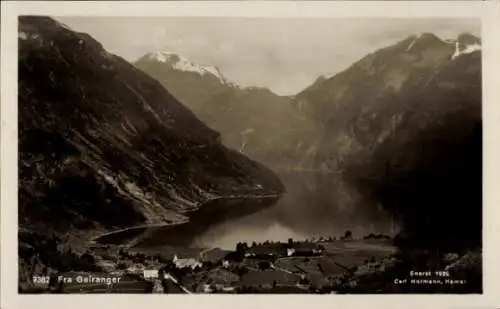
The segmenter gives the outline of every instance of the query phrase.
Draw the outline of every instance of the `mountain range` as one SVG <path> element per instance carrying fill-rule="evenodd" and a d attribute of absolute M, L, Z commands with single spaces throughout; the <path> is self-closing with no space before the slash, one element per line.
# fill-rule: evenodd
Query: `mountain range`
<path fill-rule="evenodd" d="M 243 87 L 233 82 L 229 81 L 217 67 L 196 64 L 183 57 L 171 52 L 151 52 L 141 57 L 134 65 L 156 79 L 167 89 L 172 89 L 172 94 L 189 108 L 203 121 L 210 127 L 221 133 L 222 143 L 228 147 L 239 151 L 269 165 L 287 167 L 300 161 L 301 157 L 294 156 L 295 153 L 307 151 L 306 144 L 300 142 L 314 134 L 315 126 L 294 108 L 290 97 L 277 95 L 270 90 L 262 87 Z"/>
<path fill-rule="evenodd" d="M 481 40 L 472 34 L 463 33 L 452 39 L 442 39 L 431 33 L 421 33 L 407 38 L 367 55 L 343 71 L 329 78 L 321 76 L 307 88 L 292 97 L 280 97 L 269 90 L 255 87 L 240 87 L 221 78 L 185 70 L 174 62 L 162 62 L 149 53 L 134 64 L 154 77 L 190 108 L 201 119 L 221 133 L 223 142 L 229 147 L 239 150 L 276 170 L 294 168 L 337 173 L 347 183 L 363 191 L 359 198 L 354 200 L 352 194 L 344 194 L 345 187 L 337 185 L 329 189 L 335 197 L 335 204 L 350 205 L 390 204 L 378 193 L 388 185 L 395 193 L 398 187 L 392 187 L 393 182 L 404 181 L 398 178 L 421 168 L 421 164 L 434 167 L 424 176 L 434 180 L 433 187 L 427 187 L 433 181 L 412 183 L 414 190 L 420 190 L 421 197 L 401 193 L 399 203 L 412 205 L 397 211 L 397 215 L 411 221 L 425 220 L 406 213 L 407 208 L 418 208 L 424 217 L 429 209 L 415 204 L 425 202 L 429 207 L 444 210 L 443 217 L 451 210 L 434 203 L 444 203 L 441 199 L 445 196 L 456 205 L 471 198 L 468 194 L 472 194 L 480 201 L 477 184 L 481 181 L 475 173 L 480 169 L 479 153 L 470 154 L 469 143 L 479 143 L 481 120 Z M 459 171 L 465 174 L 462 180 L 475 179 L 463 196 L 453 192 L 454 188 L 465 186 L 437 176 L 447 177 Z M 200 101 L 184 94 L 190 89 L 206 89 Z M 196 83 L 187 82 L 188 77 L 197 76 Z M 454 156 L 453 163 L 442 156 Z M 390 213 L 396 208 L 404 206 L 391 205 Z M 217 87 L 208 87 L 218 79 Z M 433 160 L 445 160 L 450 166 Z M 438 227 L 425 226 L 428 231 Z M 472 160 L 469 166 L 463 160 Z M 457 219 L 456 226 L 464 223 Z M 480 221 L 478 211 L 475 222 Z M 481 151 L 476 144 L 474 151 Z M 457 215 L 466 215 L 457 210 Z"/>

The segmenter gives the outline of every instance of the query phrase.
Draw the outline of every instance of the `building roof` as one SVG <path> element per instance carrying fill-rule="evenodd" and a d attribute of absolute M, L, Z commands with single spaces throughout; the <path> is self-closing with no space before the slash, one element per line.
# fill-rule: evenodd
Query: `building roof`
<path fill-rule="evenodd" d="M 256 247 L 249 248 L 248 252 L 256 254 L 277 254 L 280 252 L 281 248 L 281 244 L 277 243 L 278 244 L 265 244 L 254 246 Z"/>
<path fill-rule="evenodd" d="M 173 261 L 175 265 L 179 268 L 185 268 L 189 267 L 190 268 L 194 268 L 198 266 L 201 267 L 202 265 L 199 261 L 193 258 L 178 258 L 177 255 L 175 255 L 172 261 Z"/>
<path fill-rule="evenodd" d="M 230 251 L 219 249 L 221 248 L 215 248 L 202 252 L 200 255 L 200 260 L 203 262 L 213 262 L 215 263 L 220 261 L 225 258 L 225 257 L 229 252 Z"/>
<path fill-rule="evenodd" d="M 303 242 L 299 243 L 294 243 L 292 247 L 296 250 L 299 251 L 306 250 L 310 250 L 317 249 L 319 246 L 319 244 L 315 243 L 308 243 Z"/>

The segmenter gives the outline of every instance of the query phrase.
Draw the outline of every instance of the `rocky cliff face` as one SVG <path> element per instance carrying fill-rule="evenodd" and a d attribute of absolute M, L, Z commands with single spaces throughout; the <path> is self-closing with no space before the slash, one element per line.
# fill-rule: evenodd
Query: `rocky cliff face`
<path fill-rule="evenodd" d="M 219 196 L 256 195 L 281 193 L 283 187 L 278 178 L 264 166 L 220 145 L 220 134 L 208 127 L 178 101 L 155 80 L 119 57 L 108 53 L 99 43 L 86 34 L 74 32 L 51 18 L 26 16 L 19 19 L 19 212 L 20 240 L 29 244 L 31 238 L 22 236 L 35 230 L 44 235 L 62 235 L 70 231 L 108 231 L 130 226 L 153 223 L 181 223 L 189 220 L 189 213 L 198 210 L 207 201 Z M 227 210 L 238 214 L 238 208 Z"/>

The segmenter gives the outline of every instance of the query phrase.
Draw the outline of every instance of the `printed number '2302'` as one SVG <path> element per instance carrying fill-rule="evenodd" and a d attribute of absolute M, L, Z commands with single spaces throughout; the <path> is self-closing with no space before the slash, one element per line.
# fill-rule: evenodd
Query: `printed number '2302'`
<path fill-rule="evenodd" d="M 34 284 L 48 284 L 49 282 L 49 276 L 33 276 L 32 279 Z"/>

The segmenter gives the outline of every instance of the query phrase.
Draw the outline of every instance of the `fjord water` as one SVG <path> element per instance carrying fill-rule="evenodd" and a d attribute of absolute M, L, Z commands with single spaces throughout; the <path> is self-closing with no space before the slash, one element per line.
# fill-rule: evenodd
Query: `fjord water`
<path fill-rule="evenodd" d="M 381 208 L 375 206 L 367 199 L 345 184 L 339 175 L 334 172 L 281 170 L 277 172 L 287 189 L 286 193 L 281 196 L 274 196 L 235 198 L 222 198 L 209 202 L 203 210 L 192 214 L 190 222 L 182 224 L 146 227 L 103 237 L 98 241 L 103 243 L 126 244 L 134 241 L 134 246 L 142 248 L 152 248 L 164 246 L 191 246 L 205 248 L 218 247 L 232 250 L 237 242 L 286 241 L 290 238 L 297 240 L 325 237 L 338 237 L 347 230 L 351 230 L 355 236 L 362 236 L 372 233 L 394 234 L 397 230 L 397 226 Z"/>
<path fill-rule="evenodd" d="M 205 248 L 219 247 L 225 249 L 233 249 L 238 242 L 286 241 L 290 238 L 297 240 L 325 237 L 338 237 L 347 230 L 351 230 L 355 236 L 362 236 L 372 233 L 394 234 L 397 230 L 397 226 L 381 208 L 374 207 L 368 200 L 343 183 L 340 176 L 334 172 L 281 170 L 276 172 L 287 188 L 287 192 L 280 197 L 276 196 L 233 198 L 223 198 L 209 202 L 203 210 L 192 214 L 190 222 L 184 224 L 144 227 L 113 234 L 99 239 L 100 243 L 127 244 L 134 242 L 134 246 L 150 249 L 165 246 L 186 246 Z M 255 212 L 256 208 L 262 211 Z"/>
<path fill-rule="evenodd" d="M 293 171 L 289 170 L 275 170 L 286 187 L 287 191 L 274 206 L 251 215 L 232 220 L 227 220 L 212 226 L 195 239 L 195 244 L 204 247 L 217 247 L 232 249 L 237 242 L 287 241 L 290 237 L 296 240 L 325 237 L 339 237 L 347 230 L 351 230 L 354 236 L 362 237 L 371 233 L 381 233 L 393 235 L 398 231 L 398 226 L 386 212 L 367 197 L 361 195 L 353 188 L 347 185 L 338 173 L 312 170 Z"/>

